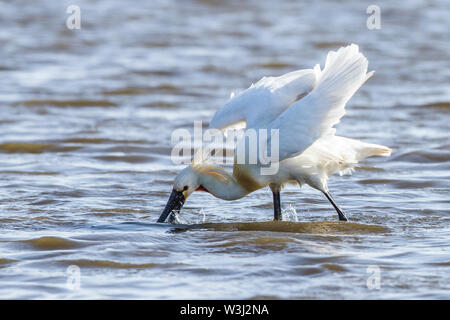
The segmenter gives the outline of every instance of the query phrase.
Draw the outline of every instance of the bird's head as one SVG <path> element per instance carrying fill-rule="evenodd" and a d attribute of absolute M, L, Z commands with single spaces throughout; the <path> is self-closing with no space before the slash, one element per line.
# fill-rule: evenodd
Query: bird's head
<path fill-rule="evenodd" d="M 157 222 L 165 222 L 168 216 L 170 215 L 169 222 L 173 222 L 174 216 L 170 214 L 174 211 L 179 211 L 183 206 L 185 201 L 194 191 L 198 190 L 202 190 L 199 181 L 199 173 L 191 166 L 189 166 L 184 169 L 180 171 L 175 179 L 173 189 L 164 210 L 163 211 Z"/>

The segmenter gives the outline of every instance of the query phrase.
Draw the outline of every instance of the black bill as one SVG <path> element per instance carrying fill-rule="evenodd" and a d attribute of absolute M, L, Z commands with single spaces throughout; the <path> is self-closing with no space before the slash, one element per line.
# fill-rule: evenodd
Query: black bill
<path fill-rule="evenodd" d="M 184 198 L 183 192 L 174 190 L 172 190 L 172 192 L 169 198 L 164 210 L 161 215 L 157 221 L 158 223 L 162 223 L 166 221 L 166 220 L 169 215 L 169 223 L 173 222 L 175 218 L 174 214 L 170 214 L 174 211 L 179 211 L 182 207 L 185 201 L 185 196 Z"/>

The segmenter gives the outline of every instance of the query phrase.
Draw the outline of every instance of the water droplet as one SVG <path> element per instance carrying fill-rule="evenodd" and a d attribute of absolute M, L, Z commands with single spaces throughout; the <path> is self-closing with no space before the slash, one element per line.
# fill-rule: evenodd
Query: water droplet
<path fill-rule="evenodd" d="M 298 222 L 298 216 L 296 211 L 294 207 L 290 204 L 289 203 L 288 207 L 282 210 L 282 220 L 285 221 L 291 221 Z"/>

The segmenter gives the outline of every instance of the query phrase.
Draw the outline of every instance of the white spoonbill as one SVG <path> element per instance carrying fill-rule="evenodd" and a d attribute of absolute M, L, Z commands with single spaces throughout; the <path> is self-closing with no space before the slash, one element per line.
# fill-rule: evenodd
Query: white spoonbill
<path fill-rule="evenodd" d="M 278 172 L 268 175 L 261 174 L 261 165 L 259 159 L 256 164 L 240 163 L 234 157 L 233 173 L 219 166 L 195 161 L 179 173 L 175 179 L 172 192 L 165 208 L 157 222 L 165 222 L 169 215 L 169 222 L 173 222 L 175 218 L 172 212 L 180 210 L 188 196 L 198 190 L 205 191 L 220 199 L 229 200 L 239 199 L 256 190 L 269 186 L 273 194 L 274 212 L 274 220 L 281 220 L 280 192 L 284 184 L 294 182 L 301 186 L 306 184 L 322 192 L 331 203 L 338 214 L 339 220 L 347 221 L 346 216 L 336 203 L 330 194 L 327 185 L 328 177 L 335 173 L 350 170 L 362 159 L 372 156 L 389 156 L 391 152 L 389 148 L 381 145 L 371 144 L 344 137 L 336 136 L 334 126 L 345 113 L 345 104 L 374 72 L 367 73 L 368 62 L 357 46 L 353 44 L 328 53 L 324 68 L 317 65 L 312 69 L 299 70 L 277 77 L 265 77 L 246 90 L 231 98 L 214 116 L 210 122 L 210 128 L 224 129 L 245 120 L 247 129 L 277 129 L 279 150 Z M 272 143 L 270 134 L 266 142 L 266 146 Z"/>

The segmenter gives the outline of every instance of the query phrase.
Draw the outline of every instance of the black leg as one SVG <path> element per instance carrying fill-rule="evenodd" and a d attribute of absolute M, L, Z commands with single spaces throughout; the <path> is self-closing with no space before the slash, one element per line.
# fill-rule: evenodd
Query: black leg
<path fill-rule="evenodd" d="M 338 214 L 340 222 L 341 221 L 348 221 L 348 220 L 345 214 L 339 207 L 335 202 L 330 193 L 328 192 L 324 192 L 325 195 L 330 202 L 333 206 Z"/>
<path fill-rule="evenodd" d="M 280 191 L 272 191 L 273 193 L 274 214 L 274 221 L 280 221 L 282 218 L 281 208 L 280 201 Z"/>

